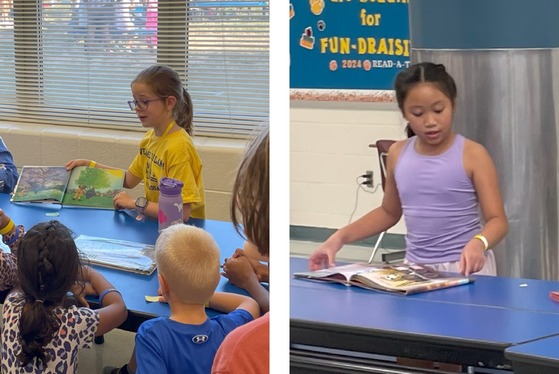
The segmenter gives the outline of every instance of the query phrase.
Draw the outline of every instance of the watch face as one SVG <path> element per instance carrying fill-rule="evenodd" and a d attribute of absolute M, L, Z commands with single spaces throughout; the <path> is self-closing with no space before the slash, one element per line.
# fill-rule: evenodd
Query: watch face
<path fill-rule="evenodd" d="M 145 197 L 139 197 L 136 201 L 135 203 L 136 207 L 143 209 L 147 204 L 148 201 L 147 200 Z"/>

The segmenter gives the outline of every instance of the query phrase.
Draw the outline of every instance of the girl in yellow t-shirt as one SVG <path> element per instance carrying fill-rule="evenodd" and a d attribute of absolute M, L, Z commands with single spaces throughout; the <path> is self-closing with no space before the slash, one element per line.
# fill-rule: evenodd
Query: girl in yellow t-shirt
<path fill-rule="evenodd" d="M 190 218 L 205 218 L 205 201 L 202 174 L 202 163 L 192 141 L 193 127 L 193 109 L 191 97 L 182 85 L 179 75 L 170 67 L 163 65 L 153 65 L 139 73 L 130 85 L 134 100 L 128 102 L 131 110 L 135 111 L 143 127 L 150 128 L 140 142 L 139 150 L 125 174 L 124 188 L 133 188 L 143 181 L 146 196 L 133 199 L 127 192 L 121 191 L 113 199 L 115 209 L 136 209 L 139 214 L 157 218 L 158 212 L 159 182 L 162 177 L 178 179 L 184 183 L 182 193 L 184 222 Z M 79 166 L 86 166 L 110 169 L 115 169 L 110 166 L 99 164 L 92 160 L 77 159 L 69 161 L 65 166 L 69 170 Z"/>

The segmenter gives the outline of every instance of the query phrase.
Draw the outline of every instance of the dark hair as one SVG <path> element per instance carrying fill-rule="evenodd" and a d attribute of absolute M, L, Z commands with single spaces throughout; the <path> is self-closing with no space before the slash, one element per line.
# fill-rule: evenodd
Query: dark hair
<path fill-rule="evenodd" d="M 149 86 L 158 97 L 168 97 L 172 96 L 176 98 L 176 104 L 173 110 L 174 121 L 181 127 L 185 129 L 188 134 L 192 136 L 194 131 L 193 120 L 193 106 L 191 98 L 189 94 L 183 86 L 178 73 L 168 66 L 164 65 L 154 65 L 145 69 L 138 74 L 131 84 L 138 83 L 143 83 Z"/>
<path fill-rule="evenodd" d="M 261 129 L 257 137 L 249 143 L 237 173 L 233 188 L 231 204 L 231 215 L 232 221 L 238 233 L 244 237 L 237 212 L 240 213 L 247 239 L 258 248 L 259 253 L 267 256 L 269 252 L 269 127 L 267 122 Z"/>
<path fill-rule="evenodd" d="M 449 98 L 454 107 L 457 95 L 457 90 L 455 82 L 451 75 L 447 72 L 443 64 L 436 64 L 429 62 L 423 62 L 412 65 L 398 74 L 394 85 L 398 106 L 402 113 L 404 113 L 404 103 L 409 91 L 419 83 L 432 83 L 444 94 Z M 406 130 L 408 137 L 415 135 L 408 124 Z"/>
<path fill-rule="evenodd" d="M 36 357 L 46 365 L 54 357 L 49 357 L 44 348 L 57 334 L 61 323 L 54 310 L 58 306 L 62 305 L 67 293 L 76 282 L 81 279 L 81 260 L 70 230 L 59 222 L 53 221 L 40 223 L 34 226 L 24 235 L 19 244 L 17 258 L 19 286 L 23 292 L 24 303 L 19 323 L 20 339 L 22 350 L 18 357 L 22 367 L 26 365 Z"/>

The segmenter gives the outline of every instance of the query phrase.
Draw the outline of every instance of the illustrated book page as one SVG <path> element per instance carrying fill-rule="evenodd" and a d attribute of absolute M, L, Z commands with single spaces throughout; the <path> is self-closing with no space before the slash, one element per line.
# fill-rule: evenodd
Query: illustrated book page
<path fill-rule="evenodd" d="M 146 275 L 151 275 L 156 268 L 155 257 L 155 246 L 136 242 L 88 236 L 84 235 L 79 235 L 75 240 L 76 245 L 83 256 L 92 264 Z"/>
<path fill-rule="evenodd" d="M 122 190 L 124 179 L 124 171 L 117 169 L 108 169 L 92 168 L 80 166 L 68 171 L 64 166 L 23 166 L 21 173 L 11 198 L 11 202 L 32 202 L 55 203 L 70 206 L 76 206 L 109 209 L 113 209 L 113 197 Z"/>
<path fill-rule="evenodd" d="M 72 171 L 62 202 L 62 206 L 72 206 L 89 207 L 107 209 L 114 209 L 113 203 L 113 199 L 116 194 L 122 190 L 124 181 L 124 170 L 120 169 L 105 169 L 85 167 L 75 167 Z"/>
<path fill-rule="evenodd" d="M 21 171 L 19 178 L 11 198 L 11 202 L 33 202 L 56 203 L 61 203 L 70 177 L 70 172 L 64 166 L 24 166 Z"/>
<path fill-rule="evenodd" d="M 293 277 L 312 280 L 336 282 L 371 289 L 406 295 L 462 285 L 474 282 L 473 278 L 468 277 L 457 274 L 440 273 L 426 267 L 417 265 L 384 265 L 361 263 L 356 263 L 316 271 L 295 273 Z"/>

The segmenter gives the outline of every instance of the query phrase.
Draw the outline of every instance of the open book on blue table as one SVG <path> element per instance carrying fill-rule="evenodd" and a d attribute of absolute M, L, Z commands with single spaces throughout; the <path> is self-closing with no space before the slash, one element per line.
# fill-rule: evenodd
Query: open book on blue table
<path fill-rule="evenodd" d="M 374 290 L 406 295 L 462 285 L 474 282 L 474 279 L 466 276 L 462 276 L 458 274 L 440 273 L 429 268 L 417 265 L 383 265 L 363 263 L 357 263 L 353 264 L 345 265 L 315 271 L 294 273 L 294 277 L 304 279 L 319 281 L 325 281 L 342 283 L 350 286 L 352 285 Z"/>
<path fill-rule="evenodd" d="M 76 245 L 81 253 L 91 264 L 147 275 L 151 275 L 156 268 L 155 257 L 155 249 L 153 245 L 146 244 L 128 241 L 81 235 L 75 239 Z"/>

